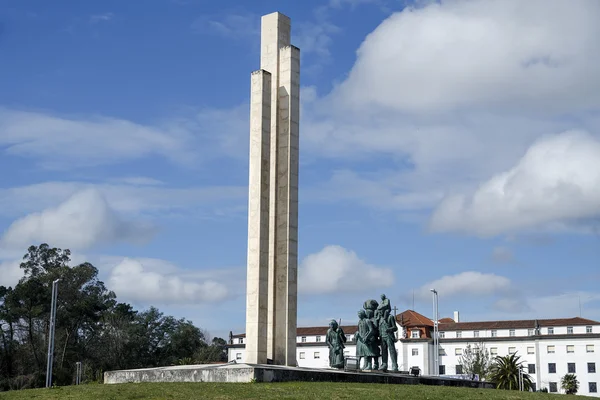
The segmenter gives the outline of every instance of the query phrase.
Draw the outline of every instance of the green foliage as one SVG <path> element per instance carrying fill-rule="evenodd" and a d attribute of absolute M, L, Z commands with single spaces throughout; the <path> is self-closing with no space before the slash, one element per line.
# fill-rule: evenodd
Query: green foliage
<path fill-rule="evenodd" d="M 173 365 L 180 359 L 192 359 L 201 349 L 214 347 L 215 339 L 212 344 L 207 343 L 207 334 L 187 320 L 166 316 L 154 307 L 141 312 L 136 311 L 128 304 L 118 302 L 114 293 L 108 290 L 98 278 L 98 270 L 88 262 L 70 267 L 70 251 L 42 245 L 29 247 L 20 266 L 25 275 L 14 288 L 0 286 L 0 391 L 38 387 L 45 384 L 47 342 L 51 299 L 52 281 L 59 279 L 55 336 L 55 350 L 53 372 L 53 382 L 59 386 L 74 384 L 75 378 L 76 362 L 83 362 L 82 382 L 102 382 L 102 371 L 108 370 Z"/>
<path fill-rule="evenodd" d="M 467 345 L 458 361 L 461 366 L 462 366 L 464 374 L 473 375 L 479 375 L 480 379 L 486 378 L 489 372 L 491 365 L 491 358 L 489 352 L 483 343 L 472 346 L 469 344 Z"/>
<path fill-rule="evenodd" d="M 512 390 L 519 390 L 519 372 L 522 367 L 523 362 L 518 360 L 521 358 L 514 353 L 503 357 L 499 356 L 494 359 L 490 368 L 489 376 L 489 380 L 495 384 L 497 389 Z M 523 389 L 528 392 L 531 388 L 531 379 L 528 373 L 522 372 L 523 385 Z"/>
<path fill-rule="evenodd" d="M 565 393 L 570 395 L 575 394 L 578 392 L 579 387 L 579 383 L 575 374 L 566 374 L 562 377 L 561 382 L 561 387 L 565 392 Z"/>

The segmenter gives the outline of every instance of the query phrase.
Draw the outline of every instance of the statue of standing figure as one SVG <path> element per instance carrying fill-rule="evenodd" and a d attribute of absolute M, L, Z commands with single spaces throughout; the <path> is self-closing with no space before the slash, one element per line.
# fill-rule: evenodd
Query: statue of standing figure
<path fill-rule="evenodd" d="M 395 347 L 395 343 L 397 340 L 394 333 L 398 330 L 395 318 L 394 316 L 390 314 L 390 311 L 386 309 L 383 316 L 379 321 L 379 328 L 381 344 L 381 354 L 382 362 L 380 370 L 387 371 L 388 367 L 388 352 L 391 359 L 393 372 L 398 372 L 397 355 L 397 351 Z"/>
<path fill-rule="evenodd" d="M 396 338 L 395 333 L 398 329 L 395 318 L 391 313 L 391 308 L 389 300 L 384 293 L 381 296 L 381 304 L 372 299 L 368 300 L 363 303 L 363 309 L 358 312 L 359 319 L 358 326 L 358 330 L 355 337 L 356 343 L 356 355 L 359 360 L 359 365 L 361 365 L 361 359 L 366 358 L 363 369 L 368 371 L 375 370 L 388 371 L 388 352 L 391 359 L 393 373 L 398 371 L 397 356 L 397 352 L 395 346 Z M 380 355 L 382 359 L 381 367 L 379 367 L 379 359 Z"/>
<path fill-rule="evenodd" d="M 335 320 L 331 320 L 329 324 L 329 328 L 326 335 L 326 342 L 329 348 L 329 363 L 330 367 L 335 368 L 344 368 L 344 352 L 346 337 L 342 329 Z"/>

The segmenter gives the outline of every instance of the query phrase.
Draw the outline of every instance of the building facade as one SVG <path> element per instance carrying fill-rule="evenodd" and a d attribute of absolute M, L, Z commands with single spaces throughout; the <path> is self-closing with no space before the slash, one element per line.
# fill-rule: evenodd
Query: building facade
<path fill-rule="evenodd" d="M 467 346 L 484 346 L 492 357 L 515 353 L 521 357 L 525 370 L 530 376 L 536 390 L 544 388 L 553 393 L 562 393 L 560 386 L 561 378 L 568 373 L 575 374 L 580 384 L 578 394 L 599 397 L 600 371 L 596 372 L 600 365 L 600 322 L 578 317 L 562 319 L 550 319 L 503 321 L 460 322 L 456 312 L 454 319 L 444 318 L 439 321 L 439 345 L 438 354 L 439 372 L 435 370 L 432 320 L 412 310 L 408 310 L 395 316 L 399 327 L 397 346 L 399 370 L 406 371 L 417 366 L 425 375 L 464 375 L 459 362 Z M 328 327 L 301 327 L 297 329 L 297 366 L 310 368 L 328 368 L 328 348 L 324 341 Z M 228 350 L 229 361 L 245 362 L 245 334 L 231 335 Z M 342 326 L 347 339 L 345 356 L 354 357 L 356 348 L 354 340 L 357 326 Z"/>

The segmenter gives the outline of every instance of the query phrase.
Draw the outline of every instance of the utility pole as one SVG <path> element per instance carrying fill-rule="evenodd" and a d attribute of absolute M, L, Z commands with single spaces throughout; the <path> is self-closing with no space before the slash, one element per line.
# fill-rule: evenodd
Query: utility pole
<path fill-rule="evenodd" d="M 76 385 L 77 385 L 81 384 L 82 368 L 82 363 L 80 362 L 76 362 Z"/>
<path fill-rule="evenodd" d="M 439 330 L 438 323 L 439 319 L 438 310 L 439 303 L 438 302 L 438 292 L 434 289 L 429 289 L 433 294 L 433 315 L 434 329 L 433 333 L 434 355 L 434 375 L 439 377 Z"/>
<path fill-rule="evenodd" d="M 46 388 L 50 388 L 52 385 L 52 369 L 53 365 L 54 345 L 55 324 L 57 303 L 58 287 L 58 283 L 60 279 L 56 279 L 52 284 L 52 295 L 50 317 L 48 344 L 47 366 L 46 377 Z"/>

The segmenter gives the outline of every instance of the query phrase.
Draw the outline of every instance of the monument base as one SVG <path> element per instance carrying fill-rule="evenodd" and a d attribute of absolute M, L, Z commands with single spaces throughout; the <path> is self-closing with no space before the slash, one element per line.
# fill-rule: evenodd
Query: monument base
<path fill-rule="evenodd" d="M 373 383 L 400 384 L 413 384 L 480 388 L 494 388 L 491 383 L 452 378 L 448 378 L 433 376 L 421 376 L 415 377 L 407 374 L 375 372 L 346 372 L 342 370 L 328 369 L 317 369 L 271 365 L 243 364 L 228 363 L 230 364 L 210 364 L 175 366 L 128 370 L 108 371 L 104 373 L 104 384 L 152 382 L 227 382 L 234 383 L 307 381 Z"/>

